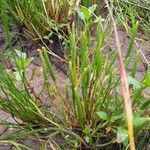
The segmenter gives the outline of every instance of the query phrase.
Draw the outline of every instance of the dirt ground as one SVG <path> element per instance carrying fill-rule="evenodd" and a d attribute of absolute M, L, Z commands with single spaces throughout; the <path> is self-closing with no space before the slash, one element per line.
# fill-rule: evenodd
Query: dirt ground
<path fill-rule="evenodd" d="M 35 92 L 38 93 L 42 90 L 43 85 L 42 68 L 38 57 L 37 48 L 42 44 L 34 44 L 32 43 L 28 40 L 23 37 L 19 39 L 20 38 L 15 36 L 16 29 L 11 28 L 13 47 L 15 47 L 18 49 L 22 48 L 27 50 L 28 57 L 29 56 L 33 56 L 34 58 L 33 62 L 31 63 L 26 72 L 26 73 L 29 79 L 34 69 L 35 73 L 35 74 L 34 78 L 30 83 Z M 67 66 L 64 63 L 59 61 L 53 57 L 51 57 L 54 68 L 56 75 L 57 81 L 62 91 L 64 87 L 66 82 L 68 82 L 67 69 L 66 70 Z M 143 52 L 148 62 L 150 62 L 150 46 L 148 42 L 146 41 L 137 40 L 137 44 L 140 46 L 137 49 L 140 53 L 139 48 Z M 129 40 L 126 33 L 124 29 L 118 29 L 118 34 L 121 42 L 123 55 L 124 55 L 129 43 Z M 28 140 L 30 139 L 22 141 L 22 143 L 36 150 L 40 149 L 40 144 L 36 139 Z M 137 75 L 137 79 L 142 79 L 143 76 L 146 70 L 146 68 L 145 64 L 146 64 L 145 60 L 144 60 L 139 63 L 139 65 Z M 0 45 L 1 51 L 5 51 L 7 48 L 4 36 L 4 34 L 2 26 L 0 26 Z M 15 121 L 11 115 L 1 110 L 0 111 L 0 120 L 5 120 L 10 122 L 15 123 Z M 0 126 L 0 135 L 7 133 L 13 129 L 8 129 L 4 126 Z M 8 145 L 1 145 L 0 148 L 2 150 L 8 150 L 12 148 Z M 112 35 L 111 44 L 111 49 L 115 48 L 115 44 L 114 35 Z M 43 103 L 47 103 L 47 94 L 46 94 L 42 96 L 43 102 Z M 57 52 L 61 51 L 59 45 L 55 47 L 53 44 L 53 48 L 58 48 Z M 150 92 L 150 89 L 147 89 L 147 92 Z M 126 70 L 130 71 L 130 67 Z M 60 55 L 63 56 L 63 54 Z M 22 44 L 17 44 L 20 43 Z M 148 96 L 150 95 L 145 95 Z"/>

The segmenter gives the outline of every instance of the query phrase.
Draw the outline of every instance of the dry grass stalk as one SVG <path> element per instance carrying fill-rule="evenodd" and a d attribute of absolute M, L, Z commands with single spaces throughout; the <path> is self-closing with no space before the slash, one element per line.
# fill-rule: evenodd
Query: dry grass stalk
<path fill-rule="evenodd" d="M 125 109 L 127 117 L 128 134 L 129 135 L 130 147 L 131 150 L 135 150 L 134 134 L 133 127 L 133 118 L 132 107 L 132 103 L 130 97 L 129 87 L 128 85 L 127 76 L 124 63 L 123 60 L 122 54 L 121 51 L 121 47 L 118 35 L 117 30 L 116 24 L 111 10 L 109 4 L 107 0 L 105 0 L 106 5 L 108 9 L 112 22 L 114 28 L 114 32 L 115 36 L 117 49 L 119 58 L 119 63 L 120 61 L 119 65 L 120 71 L 121 84 L 122 92 L 124 100 Z"/>

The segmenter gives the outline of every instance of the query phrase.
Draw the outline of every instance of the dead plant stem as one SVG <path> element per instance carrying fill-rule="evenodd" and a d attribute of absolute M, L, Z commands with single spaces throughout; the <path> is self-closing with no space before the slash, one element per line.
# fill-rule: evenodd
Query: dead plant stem
<path fill-rule="evenodd" d="M 106 5 L 108 9 L 112 22 L 114 30 L 115 37 L 116 41 L 117 51 L 118 51 L 119 61 L 120 62 L 119 65 L 120 72 L 121 84 L 122 92 L 124 100 L 125 109 L 127 118 L 128 133 L 129 137 L 130 147 L 131 150 L 135 150 L 134 136 L 133 125 L 133 118 L 132 107 L 132 103 L 130 97 L 129 87 L 128 85 L 127 76 L 124 63 L 123 61 L 123 57 L 122 57 L 120 41 L 118 35 L 116 24 L 111 10 L 109 5 L 108 0 L 105 0 Z"/>

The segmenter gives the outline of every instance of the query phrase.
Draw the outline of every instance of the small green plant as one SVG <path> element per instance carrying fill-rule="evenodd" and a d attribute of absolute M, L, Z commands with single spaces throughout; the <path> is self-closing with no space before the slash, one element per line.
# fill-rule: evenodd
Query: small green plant
<path fill-rule="evenodd" d="M 85 24 L 90 23 L 91 20 L 93 16 L 94 12 L 96 9 L 97 5 L 92 5 L 91 7 L 87 8 L 83 6 L 82 5 L 79 11 L 78 10 L 78 15 L 79 17 Z"/>
<path fill-rule="evenodd" d="M 20 79 L 21 81 L 23 76 L 24 78 L 24 74 L 26 69 L 31 62 L 34 58 L 33 57 L 27 58 L 26 53 L 24 52 L 22 52 L 16 49 L 15 51 L 17 55 L 15 58 L 15 61 L 12 57 L 12 61 L 16 64 L 16 68 L 12 68 L 15 70 L 14 73 L 16 80 L 20 81 Z"/>

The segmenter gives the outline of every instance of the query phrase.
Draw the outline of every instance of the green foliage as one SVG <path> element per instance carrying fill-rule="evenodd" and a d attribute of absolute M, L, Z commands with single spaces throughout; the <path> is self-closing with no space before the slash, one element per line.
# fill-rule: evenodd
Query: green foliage
<path fill-rule="evenodd" d="M 96 10 L 96 6 L 98 5 L 92 5 L 91 7 L 87 8 L 83 6 L 81 6 L 81 10 L 79 12 L 78 10 L 78 15 L 82 21 L 84 21 L 86 23 L 90 21 L 91 17 L 92 17 L 95 10 Z"/>
<path fill-rule="evenodd" d="M 32 97 L 31 96 L 26 86 L 23 90 L 21 90 L 15 85 L 15 81 L 13 79 L 5 69 L 1 65 L 0 70 L 0 86 L 5 95 L 5 98 L 1 97 L 0 108 L 3 109 L 8 112 L 12 114 L 12 115 L 17 117 L 21 119 L 25 122 L 37 122 L 37 120 L 43 121 L 41 120 L 43 120 L 39 113 L 38 108 L 36 107 Z"/>
<path fill-rule="evenodd" d="M 45 105 L 41 107 L 42 101 L 37 93 L 29 91 L 31 90 L 30 85 L 26 79 L 25 72 L 26 69 L 33 58 L 27 58 L 26 54 L 17 50 L 13 53 L 13 59 L 15 67 L 21 78 L 18 77 L 14 78 L 12 74 L 4 66 L 0 66 L 0 88 L 4 96 L 0 96 L 0 108 L 23 121 L 21 128 L 22 132 L 2 137 L 1 136 L 0 141 L 8 138 L 17 139 L 25 135 L 35 135 L 38 137 L 45 137 L 48 139 L 55 139 L 59 136 L 64 137 L 64 141 L 72 148 L 76 149 L 80 147 L 82 149 L 83 144 L 87 148 L 96 149 L 108 147 L 111 150 L 115 142 L 125 149 L 128 145 L 128 134 L 122 96 L 120 93 L 120 78 L 117 69 L 116 63 L 118 62 L 115 50 L 109 50 L 109 42 L 107 36 L 108 24 L 102 24 L 100 17 L 96 17 L 96 40 L 96 45 L 92 45 L 91 32 L 90 24 L 94 22 L 92 19 L 94 10 L 96 9 L 96 4 L 88 8 L 82 7 L 78 12 L 81 20 L 84 21 L 84 29 L 78 36 L 73 23 L 69 38 L 69 47 L 70 51 L 68 58 L 68 68 L 69 80 L 66 84 L 65 89 L 61 89 L 54 70 L 45 47 L 38 50 L 43 72 L 43 78 L 44 82 L 43 89 L 41 93 L 47 91 L 48 95 L 47 98 L 54 107 L 54 109 L 50 109 Z M 136 132 L 135 137 L 137 138 L 144 134 L 146 135 L 149 125 L 149 118 L 148 114 L 149 104 L 149 99 L 143 96 L 143 92 L 145 88 L 149 87 L 149 69 L 142 81 L 136 81 L 135 75 L 138 67 L 133 64 L 134 71 L 128 76 L 128 82 L 130 86 L 131 97 L 133 104 L 134 124 L 134 128 Z M 134 45 L 133 42 L 136 34 L 138 23 L 132 19 L 132 28 L 128 27 L 130 37 L 130 41 L 125 58 L 126 67 L 129 63 L 129 60 L 134 59 L 133 54 L 131 50 Z M 4 16 L 4 21 L 6 26 L 8 22 Z M 20 78 L 19 82 L 22 86 L 18 86 L 18 78 Z M 106 49 L 105 53 L 103 50 L 104 46 Z M 21 3 L 26 1 L 17 1 Z M 9 41 L 9 33 L 8 36 Z M 145 143 L 146 138 L 144 140 Z"/>
<path fill-rule="evenodd" d="M 128 138 L 128 133 L 127 129 L 126 129 L 122 127 L 118 127 L 117 136 L 117 142 L 120 143 L 124 141 Z"/>
<path fill-rule="evenodd" d="M 106 113 L 101 111 L 99 112 L 97 112 L 97 114 L 100 120 L 108 120 L 108 117 Z"/>
<path fill-rule="evenodd" d="M 115 69 L 115 61 L 111 62 L 117 58 L 113 50 L 112 54 L 107 53 L 103 54 L 101 49 L 105 44 L 106 30 L 102 29 L 100 19 L 99 20 L 97 26 L 97 45 L 92 50 L 90 44 L 86 41 L 90 40 L 89 35 L 90 30 L 87 30 L 87 26 L 85 23 L 85 28 L 83 32 L 80 33 L 80 47 L 76 43 L 76 34 L 74 26 L 70 35 L 70 50 L 69 75 L 71 86 L 71 90 L 68 86 L 67 88 L 65 100 L 63 95 L 57 91 L 60 95 L 55 95 L 57 100 L 59 96 L 61 97 L 61 104 L 63 112 L 63 116 L 65 125 L 73 129 L 80 128 L 81 132 L 84 133 L 84 138 L 89 145 L 94 146 L 96 141 L 100 138 L 98 134 L 103 133 L 107 138 L 108 144 L 107 142 L 103 145 L 102 143 L 98 146 L 113 144 L 112 138 L 114 140 L 117 134 L 118 143 L 123 143 L 125 147 L 128 145 L 128 136 L 125 121 L 126 118 L 124 112 L 123 112 L 122 97 L 117 90 L 119 86 L 119 77 Z M 143 85 L 143 81 L 138 81 L 131 76 L 129 76 L 128 79 L 129 84 L 132 85 L 131 89 L 133 93 L 133 105 L 137 106 L 133 110 L 135 117 L 134 125 L 136 130 L 144 131 L 144 124 L 149 122 L 148 118 L 142 123 L 138 127 L 137 122 L 137 110 L 141 110 L 138 115 L 139 115 L 141 119 L 144 115 L 143 110 L 144 111 L 149 107 L 145 107 L 142 111 L 141 106 L 142 102 L 139 100 L 135 100 L 142 98 L 146 101 L 146 98 L 142 97 L 142 93 L 145 88 Z M 128 56 L 126 60 L 128 60 L 132 52 L 127 50 Z M 131 49 L 133 45 L 131 41 L 128 49 Z M 111 139 L 107 135 L 108 133 L 111 134 Z M 68 89 L 70 89 L 71 93 L 69 95 Z M 138 94 L 136 90 L 140 90 L 140 94 L 138 91 Z M 67 120 L 65 119 L 68 115 Z M 90 56 L 92 52 L 92 57 Z M 111 59 L 109 58 L 111 54 Z M 56 84 L 56 85 L 58 89 L 58 85 Z M 135 24 L 132 26 L 136 26 Z"/>
<path fill-rule="evenodd" d="M 150 118 L 145 118 L 147 117 L 143 118 L 145 117 L 135 117 L 133 121 L 135 122 L 133 122 L 134 124 L 135 130 L 136 132 L 134 133 L 138 134 L 144 127 L 149 125 L 150 119 Z"/>
<path fill-rule="evenodd" d="M 113 2 L 114 8 L 114 12 L 116 16 L 117 20 L 122 22 L 123 21 L 124 23 L 131 22 L 132 18 L 134 17 L 139 23 L 139 27 L 140 31 L 142 29 L 146 34 L 148 33 L 149 35 L 150 31 L 150 17 L 149 19 L 150 13 L 150 9 L 149 9 L 150 4 L 149 0 L 133 0 L 135 1 L 131 0 L 114 0 Z"/>
<path fill-rule="evenodd" d="M 55 1 L 51 0 L 47 1 L 41 0 L 37 0 L 36 2 L 33 0 L 10 0 L 4 1 L 6 0 L 1 0 L 2 6 L 1 12 L 2 14 L 4 10 L 9 14 L 10 18 L 10 20 L 16 24 L 17 26 L 20 25 L 24 26 L 25 28 L 25 30 L 24 30 L 27 35 L 33 39 L 36 40 L 40 38 L 39 35 L 42 37 L 46 35 L 47 33 L 55 31 L 57 33 L 58 33 L 60 29 L 64 29 L 69 20 L 65 19 L 68 17 L 68 13 L 70 9 L 70 3 L 66 0 L 61 1 L 61 2 L 57 0 Z"/>
<path fill-rule="evenodd" d="M 22 79 L 24 75 L 24 73 L 26 69 L 33 59 L 33 57 L 27 58 L 26 53 L 22 52 L 18 50 L 15 50 L 15 51 L 17 55 L 15 58 L 15 61 L 13 58 L 12 61 L 16 64 L 16 68 L 14 68 L 15 71 L 14 72 L 15 76 L 18 81 L 22 80 Z"/>

